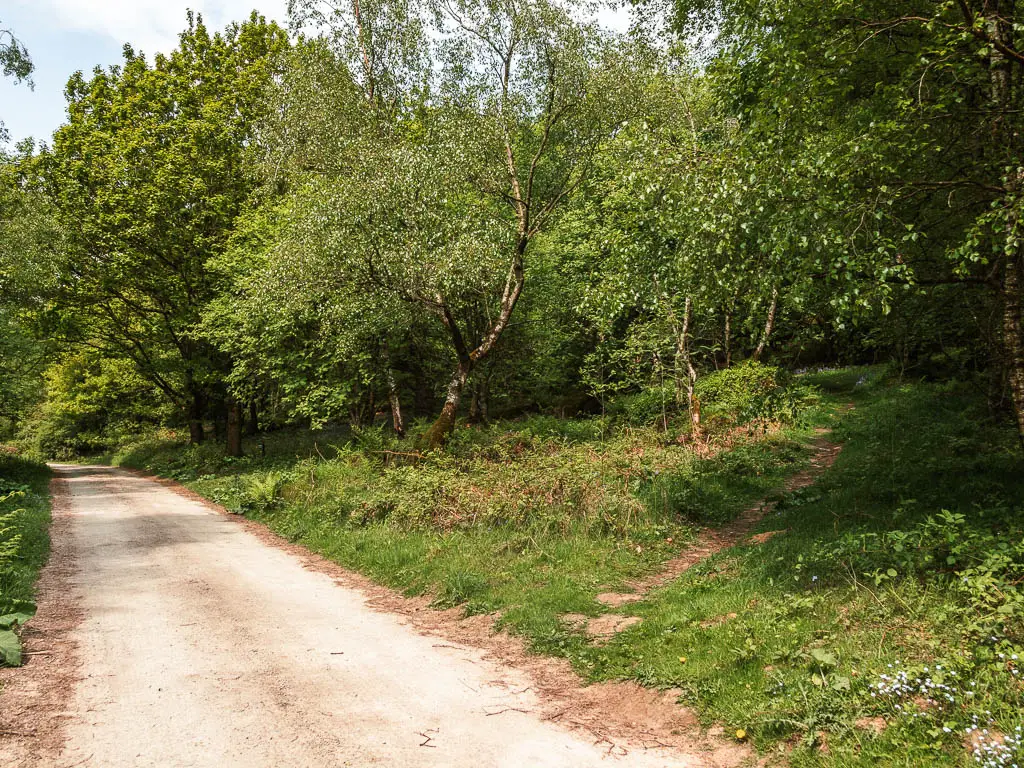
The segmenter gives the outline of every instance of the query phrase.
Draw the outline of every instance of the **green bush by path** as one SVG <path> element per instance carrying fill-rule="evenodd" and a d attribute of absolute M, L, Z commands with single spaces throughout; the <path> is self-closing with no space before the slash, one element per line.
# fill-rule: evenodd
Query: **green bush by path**
<path fill-rule="evenodd" d="M 794 421 L 817 398 L 813 388 L 806 385 L 794 385 L 788 371 L 749 360 L 734 366 L 711 372 L 698 380 L 694 393 L 701 402 L 704 416 L 709 419 L 738 424 Z"/>
<path fill-rule="evenodd" d="M 45 465 L 25 460 L 10 454 L 0 454 L 0 664 L 17 665 L 21 663 L 20 645 L 15 629 L 34 613 L 34 584 L 49 552 L 48 528 L 50 517 L 49 499 L 47 489 L 50 473 Z"/>

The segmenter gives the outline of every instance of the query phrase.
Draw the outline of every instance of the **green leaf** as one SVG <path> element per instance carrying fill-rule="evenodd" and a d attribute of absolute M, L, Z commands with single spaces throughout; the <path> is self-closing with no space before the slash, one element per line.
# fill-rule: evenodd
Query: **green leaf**
<path fill-rule="evenodd" d="M 833 690 L 840 691 L 849 691 L 851 688 L 851 682 L 848 677 L 835 675 L 831 679 L 830 685 Z"/>
<path fill-rule="evenodd" d="M 811 650 L 811 656 L 820 666 L 832 668 L 838 666 L 838 660 L 834 654 L 824 649 L 817 648 Z"/>
<path fill-rule="evenodd" d="M 19 625 L 24 625 L 32 616 L 32 614 L 21 612 L 17 612 L 0 616 L 0 629 L 5 630 L 10 630 Z"/>
<path fill-rule="evenodd" d="M 22 651 L 20 639 L 13 631 L 8 630 L 4 630 L 0 632 L 0 660 L 4 665 L 16 667 L 22 665 Z"/>

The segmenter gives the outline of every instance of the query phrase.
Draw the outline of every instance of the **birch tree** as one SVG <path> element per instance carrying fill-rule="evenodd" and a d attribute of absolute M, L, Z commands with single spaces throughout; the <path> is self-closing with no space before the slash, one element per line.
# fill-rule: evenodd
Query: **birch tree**
<path fill-rule="evenodd" d="M 599 155 L 631 113 L 630 89 L 643 65 L 621 39 L 579 20 L 578 10 L 539 0 L 503 0 L 493 3 L 453 2 L 373 7 L 363 3 L 344 10 L 315 3 L 293 2 L 293 18 L 321 24 L 317 71 L 334 73 L 322 87 L 350 97 L 326 105 L 313 94 L 286 91 L 287 104 L 296 108 L 277 133 L 284 138 L 283 151 L 297 173 L 293 180 L 305 223 L 292 234 L 310 243 L 350 281 L 418 308 L 439 323 L 449 340 L 452 362 L 441 412 L 426 437 L 427 445 L 438 447 L 452 430 L 467 381 L 480 362 L 493 354 L 512 318 L 528 279 L 533 243 L 577 193 Z"/>

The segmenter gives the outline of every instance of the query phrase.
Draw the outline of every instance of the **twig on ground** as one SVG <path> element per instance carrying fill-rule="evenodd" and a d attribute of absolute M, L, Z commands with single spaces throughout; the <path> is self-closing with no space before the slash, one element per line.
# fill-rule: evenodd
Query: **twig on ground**
<path fill-rule="evenodd" d="M 427 734 L 422 732 L 418 732 L 418 735 L 423 736 L 425 740 L 418 746 L 425 747 L 436 748 L 436 745 L 431 744 L 428 742 L 432 741 L 432 737 L 428 736 Z"/>
<path fill-rule="evenodd" d="M 559 719 L 568 712 L 570 708 L 566 708 L 559 712 L 542 718 L 542 721 L 554 721 Z"/>

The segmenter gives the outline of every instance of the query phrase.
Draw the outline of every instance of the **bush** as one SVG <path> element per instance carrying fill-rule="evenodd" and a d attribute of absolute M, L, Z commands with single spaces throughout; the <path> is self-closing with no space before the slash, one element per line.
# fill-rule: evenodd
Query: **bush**
<path fill-rule="evenodd" d="M 789 375 L 778 367 L 764 365 L 754 361 L 747 361 L 737 365 L 711 373 L 698 380 L 695 393 L 701 404 L 704 416 L 737 425 L 759 422 L 788 422 L 796 420 L 802 411 L 817 398 L 810 387 L 795 385 Z"/>
<path fill-rule="evenodd" d="M 663 418 L 673 419 L 677 412 L 675 390 L 673 386 L 660 386 L 645 389 L 638 393 L 623 395 L 612 401 L 608 407 L 608 412 L 619 421 L 630 426 L 649 426 L 662 423 Z"/>
<path fill-rule="evenodd" d="M 878 532 L 858 530 L 848 532 L 837 540 L 817 544 L 811 557 L 820 572 L 825 572 L 831 564 L 839 563 L 856 578 L 868 578 L 877 586 L 903 578 L 914 578 L 943 584 L 946 594 L 956 597 L 963 611 L 962 625 L 980 637 L 1006 636 L 1017 643 L 1024 643 L 1024 532 L 1020 523 L 1024 514 L 1001 509 L 977 511 L 969 517 L 963 513 L 942 510 L 911 527 Z"/>
<path fill-rule="evenodd" d="M 283 489 L 292 478 L 288 472 L 271 471 L 264 474 L 251 474 L 246 477 L 240 499 L 240 511 L 245 512 L 264 512 L 273 507 L 281 501 Z"/>
<path fill-rule="evenodd" d="M 162 396 L 141 378 L 128 361 L 103 358 L 92 352 L 80 352 L 52 365 L 45 373 L 46 400 L 22 425 L 18 438 L 19 446 L 32 455 L 44 458 L 70 459 L 110 449 L 166 420 L 174 413 L 164 402 Z"/>

